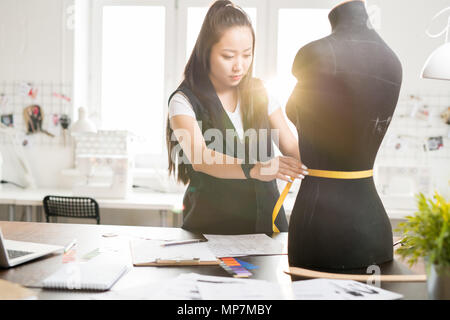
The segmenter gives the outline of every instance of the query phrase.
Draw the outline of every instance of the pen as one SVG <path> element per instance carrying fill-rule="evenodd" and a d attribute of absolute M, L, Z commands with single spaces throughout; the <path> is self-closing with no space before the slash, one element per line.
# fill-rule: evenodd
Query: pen
<path fill-rule="evenodd" d="M 178 245 L 194 243 L 203 242 L 207 240 L 201 239 L 190 239 L 188 240 L 183 240 L 170 242 L 162 244 L 161 245 L 162 247 L 169 246 Z"/>
<path fill-rule="evenodd" d="M 66 253 L 74 247 L 77 243 L 77 239 L 74 239 L 69 245 L 65 247 L 64 252 L 65 253 Z"/>

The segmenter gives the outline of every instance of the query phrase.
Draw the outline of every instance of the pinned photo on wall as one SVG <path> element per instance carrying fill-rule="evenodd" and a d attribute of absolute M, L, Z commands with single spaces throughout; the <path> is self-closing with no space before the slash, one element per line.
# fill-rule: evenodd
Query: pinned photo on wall
<path fill-rule="evenodd" d="M 411 117 L 414 118 L 427 121 L 430 119 L 430 113 L 429 106 L 424 104 L 415 104 L 415 105 L 411 113 Z"/>
<path fill-rule="evenodd" d="M 14 118 L 13 114 L 3 114 L 5 115 L 1 115 L 1 123 L 2 123 L 8 127 L 14 127 Z"/>
<path fill-rule="evenodd" d="M 7 107 L 8 105 L 9 100 L 5 93 L 0 93 L 0 109 L 3 109 Z"/>
<path fill-rule="evenodd" d="M 32 99 L 36 99 L 38 92 L 38 88 L 31 88 L 28 93 L 28 96 L 32 98 Z"/>
<path fill-rule="evenodd" d="M 397 152 L 414 151 L 412 150 L 419 151 L 424 151 L 424 152 L 428 151 L 427 140 L 421 137 L 410 135 L 402 135 L 393 135 L 387 138 L 386 143 L 386 147 Z"/>
<path fill-rule="evenodd" d="M 54 92 L 51 94 L 55 97 L 63 100 L 70 103 L 71 102 L 71 98 L 63 94 L 58 93 Z"/>
<path fill-rule="evenodd" d="M 70 117 L 66 114 L 62 114 L 59 119 L 59 124 L 60 122 L 61 127 L 63 130 L 63 138 L 64 146 L 66 146 L 66 142 L 67 130 L 71 122 L 71 121 Z"/>
<path fill-rule="evenodd" d="M 399 135 L 395 136 L 393 136 L 389 137 L 387 143 L 388 147 L 389 147 L 397 151 L 400 151 L 408 148 L 408 140 L 403 137 Z"/>
<path fill-rule="evenodd" d="M 406 100 L 405 103 L 405 109 L 403 113 L 397 115 L 400 117 L 414 117 L 417 111 L 422 103 L 422 98 L 416 95 L 409 95 Z"/>
<path fill-rule="evenodd" d="M 49 124 L 48 131 L 55 136 L 60 136 L 61 132 L 60 123 L 60 114 L 52 114 L 50 120 Z"/>
<path fill-rule="evenodd" d="M 33 100 L 36 99 L 36 98 L 38 94 L 38 88 L 33 86 L 33 84 L 32 83 L 22 82 L 18 84 L 18 91 L 19 95 L 25 97 L 27 96 L 33 99 Z"/>
<path fill-rule="evenodd" d="M 435 151 L 440 149 L 444 147 L 443 141 L 443 137 L 441 136 L 437 136 L 439 137 L 429 137 L 427 141 L 427 147 L 429 151 Z"/>
<path fill-rule="evenodd" d="M 450 125 L 450 105 L 448 108 L 441 113 L 441 118 L 443 119 L 444 123 L 447 123 L 445 124 Z"/>
<path fill-rule="evenodd" d="M 31 134 L 35 133 L 40 132 L 44 133 L 52 137 L 54 137 L 54 135 L 47 131 L 42 128 L 43 119 L 44 115 L 42 110 L 40 106 L 38 105 L 30 105 L 24 109 L 23 114 L 27 129 L 27 134 Z"/>
<path fill-rule="evenodd" d="M 20 96 L 28 96 L 29 93 L 32 88 L 32 87 L 30 83 L 22 82 L 18 84 L 18 92 Z"/>

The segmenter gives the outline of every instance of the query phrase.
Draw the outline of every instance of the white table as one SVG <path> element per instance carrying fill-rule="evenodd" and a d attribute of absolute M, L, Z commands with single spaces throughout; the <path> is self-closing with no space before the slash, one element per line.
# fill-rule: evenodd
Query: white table
<path fill-rule="evenodd" d="M 166 217 L 168 212 L 179 211 L 182 207 L 183 194 L 175 193 L 164 193 L 140 191 L 132 191 L 125 199 L 117 199 L 95 198 L 101 209 L 124 209 L 147 210 L 152 210 L 159 211 L 162 227 L 166 226 Z M 73 196 L 72 189 L 43 188 L 31 189 L 22 189 L 15 186 L 3 185 L 0 191 L 0 204 L 9 205 L 9 220 L 13 221 L 15 217 L 15 210 L 16 206 L 25 206 L 26 220 L 31 221 L 33 207 L 41 209 L 44 197 L 48 195 Z M 38 216 L 42 216 L 40 213 Z"/>
<path fill-rule="evenodd" d="M 154 210 L 159 211 L 161 222 L 161 226 L 166 227 L 167 212 L 181 211 L 182 207 L 183 194 L 179 193 L 166 193 L 139 191 L 132 191 L 126 199 L 107 199 L 95 198 L 98 203 L 100 208 L 111 209 L 123 209 Z M 15 215 L 15 206 L 25 206 L 26 220 L 31 221 L 32 212 L 33 208 L 41 209 L 43 198 L 47 195 L 73 196 L 72 189 L 43 188 L 33 189 L 23 189 L 9 185 L 3 185 L 0 191 L 0 204 L 9 205 L 9 220 L 13 222 Z M 387 213 L 390 219 L 403 219 L 414 211 L 412 208 L 403 208 L 395 207 L 385 199 L 382 197 L 383 203 L 389 203 L 389 207 L 385 205 Z M 288 219 L 295 203 L 296 197 L 295 193 L 289 193 L 283 205 Z M 398 202 L 397 198 L 390 202 Z M 41 216 L 40 212 L 37 216 Z"/>

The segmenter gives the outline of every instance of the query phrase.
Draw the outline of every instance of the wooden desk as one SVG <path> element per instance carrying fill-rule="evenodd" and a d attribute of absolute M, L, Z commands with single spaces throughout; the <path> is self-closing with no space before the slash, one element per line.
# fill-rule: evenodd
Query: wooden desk
<path fill-rule="evenodd" d="M 96 198 L 102 216 L 102 209 L 121 209 L 144 210 L 153 210 L 159 212 L 160 220 L 160 226 L 167 227 L 167 222 L 168 214 L 174 212 L 181 213 L 184 193 L 163 193 L 132 190 L 126 199 L 106 199 Z M 23 189 L 10 185 L 3 185 L 0 191 L 0 205 L 8 205 L 8 220 L 13 222 L 16 218 L 16 206 L 24 206 L 25 210 L 25 221 L 32 222 L 32 211 L 36 209 L 36 221 L 39 222 L 43 221 L 42 206 L 42 200 L 47 195 L 73 196 L 72 190 L 68 189 L 49 188 L 27 189 Z M 296 199 L 296 194 L 288 194 L 283 205 L 285 210 L 288 221 Z M 387 215 L 391 218 L 402 218 L 411 213 L 410 211 L 398 210 L 389 210 Z M 182 222 L 182 214 L 177 214 L 176 219 L 175 226 L 181 226 Z"/>
<path fill-rule="evenodd" d="M 53 244 L 65 246 L 75 238 L 78 239 L 77 256 L 79 257 L 97 248 L 111 248 L 118 251 L 107 252 L 109 256 L 113 256 L 117 260 L 132 266 L 127 237 L 143 237 L 154 238 L 169 237 L 175 239 L 188 239 L 196 236 L 191 233 L 179 228 L 134 227 L 128 226 L 93 225 L 62 224 L 0 221 L 0 227 L 5 238 L 9 239 Z M 193 272 L 206 275 L 223 276 L 230 277 L 220 266 L 199 266 L 195 267 L 134 267 L 116 283 L 112 290 L 117 290 L 142 285 L 143 281 L 158 281 L 166 279 L 171 279 L 183 273 Z M 54 272 L 62 265 L 62 254 L 46 257 L 16 267 L 12 269 L 0 269 L 0 278 L 27 286 L 38 286 L 40 281 Z M 259 268 L 252 270 L 252 279 L 262 279 L 282 284 L 291 283 L 291 277 L 283 272 L 288 269 L 288 255 L 276 255 L 274 256 L 264 256 L 242 257 L 243 260 L 259 266 Z M 382 288 L 403 294 L 405 299 L 427 299 L 426 283 L 382 283 Z M 93 293 L 81 293 L 65 291 L 46 290 L 34 288 L 39 299 L 85 299 L 91 297 Z M 411 274 L 410 270 L 397 260 L 380 267 L 383 275 L 388 272 Z M 283 233 L 273 236 L 279 240 L 287 242 L 287 233 Z M 108 238 L 101 236 L 108 233 L 116 233 L 117 237 Z"/>
<path fill-rule="evenodd" d="M 100 209 L 120 209 L 143 210 L 152 210 L 159 211 L 162 226 L 165 226 L 166 218 L 168 213 L 181 209 L 182 205 L 183 194 L 150 192 L 140 191 L 134 191 L 129 193 L 128 197 L 124 199 L 109 199 L 95 198 L 99 205 Z M 68 189 L 48 188 L 26 189 L 22 189 L 15 186 L 4 186 L 0 191 L 0 204 L 9 205 L 9 221 L 15 221 L 15 206 L 25 206 L 26 214 L 26 220 L 31 222 L 33 208 L 41 209 L 43 198 L 48 195 L 73 196 L 72 190 Z M 41 212 L 38 213 L 38 221 L 42 221 Z"/>

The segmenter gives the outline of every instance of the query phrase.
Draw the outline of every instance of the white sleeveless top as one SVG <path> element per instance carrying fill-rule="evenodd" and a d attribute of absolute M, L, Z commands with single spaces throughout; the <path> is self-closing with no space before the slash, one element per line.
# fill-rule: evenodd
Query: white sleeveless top
<path fill-rule="evenodd" d="M 195 113 L 190 103 L 183 93 L 177 92 L 170 101 L 169 106 L 169 119 L 177 115 L 185 115 L 193 117 L 195 120 Z M 240 99 L 238 102 L 234 112 L 230 112 L 224 109 L 234 126 L 237 132 L 240 139 L 242 140 L 244 135 L 243 124 L 240 111 Z M 279 108 L 281 107 L 280 103 L 272 96 L 268 93 L 268 114 L 269 116 Z"/>

